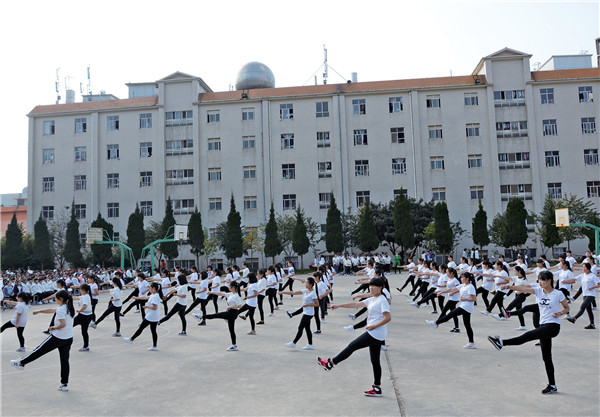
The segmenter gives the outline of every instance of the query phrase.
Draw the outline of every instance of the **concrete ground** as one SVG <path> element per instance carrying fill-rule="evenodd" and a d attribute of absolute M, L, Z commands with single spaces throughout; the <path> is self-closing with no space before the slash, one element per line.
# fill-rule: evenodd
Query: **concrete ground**
<path fill-rule="evenodd" d="M 195 319 L 188 315 L 188 337 L 177 336 L 181 326 L 178 316 L 159 326 L 159 352 L 147 352 L 152 338 L 148 329 L 131 345 L 111 336 L 115 329 L 113 319 L 107 318 L 96 330 L 90 329 L 90 352 L 79 352 L 82 342 L 80 330 L 76 327 L 71 356 L 70 392 L 59 392 L 59 361 L 57 352 L 51 352 L 20 371 L 9 366 L 9 360 L 24 356 L 14 351 L 18 346 L 15 329 L 9 329 L 1 335 L 1 415 L 6 416 L 180 416 L 192 415 L 253 416 L 389 416 L 393 415 L 422 416 L 538 416 L 600 416 L 600 338 L 597 330 L 583 330 L 588 320 L 586 314 L 574 325 L 563 320 L 560 335 L 554 339 L 553 354 L 559 393 L 547 397 L 540 394 L 547 382 L 539 348 L 532 343 L 496 350 L 486 339 L 488 335 L 516 336 L 517 319 L 500 322 L 476 313 L 472 320 L 477 350 L 463 350 L 467 334 L 448 333 L 452 326 L 447 323 L 434 330 L 424 322 L 434 316 L 428 308 L 415 309 L 408 304 L 408 299 L 393 289 L 392 321 L 389 325 L 388 352 L 382 352 L 383 398 L 366 398 L 363 393 L 373 382 L 368 350 L 359 351 L 330 372 L 325 372 L 315 364 L 315 356 L 331 357 L 362 331 L 351 334 L 341 328 L 351 322 L 345 309 L 330 312 L 321 335 L 314 335 L 315 351 L 301 351 L 307 339 L 302 337 L 295 351 L 284 346 L 295 334 L 300 317 L 288 318 L 284 311 L 300 305 L 300 299 L 284 300 L 285 305 L 257 329 L 257 336 L 245 335 L 251 329 L 248 321 L 236 320 L 239 352 L 225 352 L 230 342 L 225 320 L 213 320 L 205 327 L 198 327 Z M 25 334 L 28 353 L 46 337 L 40 332 L 48 325 L 51 315 L 32 315 L 31 310 L 48 307 L 32 305 Z M 349 302 L 345 289 L 354 288 L 354 277 L 342 277 L 335 280 L 335 302 Z M 131 311 L 122 321 L 122 335 L 131 336 L 142 318 Z M 407 276 L 390 274 L 392 289 L 404 282 Z M 103 293 L 96 313 L 102 313 L 107 305 L 108 295 Z M 1 312 L 0 319 L 3 324 L 13 316 L 13 309 Z M 531 328 L 531 315 L 525 319 Z M 579 307 L 581 299 L 573 305 Z"/>

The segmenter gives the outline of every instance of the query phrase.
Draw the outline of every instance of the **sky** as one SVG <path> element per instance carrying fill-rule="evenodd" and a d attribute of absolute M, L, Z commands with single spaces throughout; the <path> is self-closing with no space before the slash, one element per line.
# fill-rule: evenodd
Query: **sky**
<path fill-rule="evenodd" d="M 66 84 L 77 92 L 76 101 L 80 101 L 80 82 L 87 91 L 87 68 L 90 67 L 92 92 L 103 90 L 120 98 L 128 98 L 126 83 L 155 81 L 177 71 L 201 77 L 213 91 L 225 91 L 235 84 L 237 72 L 248 61 L 260 61 L 272 69 L 278 87 L 314 84 L 314 74 L 322 84 L 323 44 L 328 49 L 329 83 L 345 82 L 356 71 L 359 81 L 368 81 L 470 74 L 481 58 L 505 47 L 532 54 L 531 64 L 544 62 L 553 55 L 591 53 L 596 67 L 594 39 L 600 35 L 600 1 L 541 1 L 365 0 L 241 1 L 180 0 L 174 3 L 152 0 L 99 1 L 34 0 L 3 2 L 0 11 L 2 101 L 0 107 L 3 129 L 0 135 L 0 193 L 17 193 L 27 186 L 28 113 L 38 104 L 54 104 L 56 100 L 55 84 L 58 69 L 62 101 Z"/>

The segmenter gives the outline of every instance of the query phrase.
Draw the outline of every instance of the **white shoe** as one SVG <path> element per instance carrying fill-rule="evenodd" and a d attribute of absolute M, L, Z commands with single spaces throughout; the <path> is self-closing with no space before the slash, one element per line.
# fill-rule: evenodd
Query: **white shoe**
<path fill-rule="evenodd" d="M 237 345 L 232 345 L 225 350 L 227 351 L 238 351 L 238 349 Z"/>
<path fill-rule="evenodd" d="M 69 389 L 67 385 L 68 384 L 61 384 L 58 388 L 58 390 L 63 391 L 69 391 Z"/>
<path fill-rule="evenodd" d="M 199 322 L 203 321 L 202 320 L 202 316 L 199 314 L 194 314 L 196 313 L 192 314 L 195 319 Z"/>
<path fill-rule="evenodd" d="M 93 321 L 91 322 L 90 322 L 89 326 L 94 329 L 98 328 L 97 327 L 97 324 Z"/>
<path fill-rule="evenodd" d="M 410 301 L 409 304 L 413 306 L 417 305 L 417 302 L 415 301 Z"/>
<path fill-rule="evenodd" d="M 304 350 L 313 350 L 315 349 L 313 345 L 308 344 L 308 345 L 305 346 L 301 349 Z"/>
<path fill-rule="evenodd" d="M 353 326 L 351 325 L 347 326 L 342 327 L 347 331 L 351 333 L 353 333 L 355 330 Z"/>
<path fill-rule="evenodd" d="M 112 333 L 112 337 L 121 337 L 121 333 L 119 332 L 117 332 L 113 334 Z"/>
<path fill-rule="evenodd" d="M 133 312 L 135 313 L 140 313 L 140 310 L 138 309 Z"/>
<path fill-rule="evenodd" d="M 16 352 L 25 352 L 26 348 L 25 350 L 25 347 L 18 347 L 20 348 L 16 349 Z"/>
<path fill-rule="evenodd" d="M 348 296 L 351 297 L 352 295 L 352 291 L 348 289 L 347 292 Z"/>
<path fill-rule="evenodd" d="M 268 316 L 269 317 L 274 317 L 274 314 L 273 313 L 269 313 Z"/>
<path fill-rule="evenodd" d="M 387 351 L 388 350 L 386 346 L 385 345 L 381 345 L 381 350 L 383 351 Z"/>
<path fill-rule="evenodd" d="M 146 350 L 150 351 L 156 351 L 160 350 L 156 347 L 151 347 Z"/>
<path fill-rule="evenodd" d="M 289 342 L 284 344 L 286 345 L 285 346 L 289 348 L 295 348 L 296 346 L 293 342 Z"/>
<path fill-rule="evenodd" d="M 22 365 L 21 364 L 19 360 L 11 360 L 9 364 L 16 368 L 20 370 L 24 370 L 24 366 Z"/>
<path fill-rule="evenodd" d="M 490 314 L 485 310 L 481 311 L 480 312 L 480 313 L 486 316 L 487 316 Z"/>
<path fill-rule="evenodd" d="M 476 347 L 475 343 L 469 343 L 462 347 L 465 349 L 476 349 Z"/>
<path fill-rule="evenodd" d="M 356 316 L 353 314 L 348 314 L 349 318 L 352 318 L 350 319 L 354 321 L 355 319 L 356 321 Z"/>
<path fill-rule="evenodd" d="M 497 320 L 500 320 L 500 316 L 497 314 L 491 314 L 489 315 Z"/>
<path fill-rule="evenodd" d="M 126 343 L 133 344 L 133 342 L 130 338 L 124 337 L 123 339 Z"/>
<path fill-rule="evenodd" d="M 435 328 L 439 327 L 438 326 L 435 322 L 430 320 L 426 320 L 426 323 L 430 325 L 431 327 Z"/>
<path fill-rule="evenodd" d="M 528 329 L 524 326 L 521 326 L 515 329 L 517 331 L 525 331 Z"/>

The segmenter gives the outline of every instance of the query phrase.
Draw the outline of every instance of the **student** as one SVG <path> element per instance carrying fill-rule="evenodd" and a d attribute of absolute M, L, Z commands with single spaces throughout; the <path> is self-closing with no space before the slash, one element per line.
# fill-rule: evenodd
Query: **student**
<path fill-rule="evenodd" d="M 511 303 L 507 306 L 506 311 L 509 317 L 515 314 L 511 311 L 514 309 L 521 310 L 526 299 L 531 294 L 519 292 L 515 297 Z M 514 268 L 517 275 L 514 279 L 514 284 L 518 286 L 519 285 L 529 285 L 527 280 L 526 273 L 520 266 L 515 266 Z M 523 314 L 517 314 L 520 324 L 520 326 L 514 330 L 521 331 L 526 331 L 526 328 Z"/>
<path fill-rule="evenodd" d="M 29 308 L 29 301 L 30 299 L 28 294 L 24 292 L 20 292 L 17 296 L 17 302 L 7 300 L 3 300 L 8 304 L 15 306 L 15 312 L 13 318 L 5 323 L 0 329 L 0 333 L 9 328 L 15 327 L 20 346 L 16 351 L 19 352 L 25 352 L 25 340 L 23 334 L 27 323 L 27 319 Z"/>
<path fill-rule="evenodd" d="M 64 280 L 59 278 L 56 282 L 57 292 L 56 292 L 45 299 L 45 301 L 48 301 L 52 299 L 55 299 L 57 293 L 61 290 L 67 290 L 66 284 Z M 53 315 L 50 322 L 49 327 L 53 326 L 54 324 L 55 315 Z M 49 329 L 47 329 L 43 331 L 43 333 L 49 335 L 50 333 Z"/>
<path fill-rule="evenodd" d="M 493 308 L 497 305 L 500 313 L 499 315 L 493 314 L 491 316 L 498 320 L 506 320 L 507 316 L 503 305 L 503 301 L 507 291 L 501 287 L 504 285 L 506 285 L 511 281 L 506 268 L 499 260 L 495 264 L 495 270 L 493 274 L 494 280 L 496 287 L 496 292 L 490 303 L 489 307 L 485 310 L 480 313 L 487 315 L 491 312 Z"/>
<path fill-rule="evenodd" d="M 574 324 L 579 317 L 586 311 L 587 311 L 590 323 L 584 329 L 595 329 L 594 318 L 592 307 L 592 303 L 595 299 L 596 293 L 596 289 L 600 287 L 600 278 L 597 276 L 591 273 L 591 264 L 586 262 L 587 263 L 583 263 L 583 274 L 579 275 L 576 279 L 581 282 L 581 287 L 583 295 L 583 301 L 579 311 L 574 317 L 567 317 L 568 321 Z"/>
<path fill-rule="evenodd" d="M 281 293 L 288 295 L 303 295 L 303 300 L 302 311 L 303 313 L 295 338 L 290 342 L 284 344 L 290 348 L 295 348 L 297 343 L 300 339 L 304 330 L 305 330 L 308 344 L 301 349 L 306 350 L 314 350 L 314 347 L 312 343 L 312 335 L 310 327 L 310 322 L 315 314 L 315 308 L 317 308 L 319 304 L 318 298 L 314 290 L 314 289 L 317 284 L 314 278 L 308 278 L 305 282 L 305 289 L 301 291 L 284 291 Z M 290 319 L 293 315 L 288 311 Z"/>
<path fill-rule="evenodd" d="M 332 305 L 332 309 L 343 308 L 358 308 L 367 307 L 369 312 L 368 319 L 367 331 L 353 341 L 343 350 L 336 356 L 327 360 L 317 357 L 317 362 L 323 369 L 328 371 L 350 356 L 357 350 L 364 348 L 369 347 L 371 362 L 373 369 L 374 379 L 373 388 L 365 392 L 365 396 L 382 397 L 381 382 L 381 369 L 380 360 L 381 342 L 387 338 L 387 323 L 391 321 L 391 317 L 389 305 L 382 293 L 384 285 L 383 279 L 377 278 L 371 280 L 370 290 L 374 297 L 360 302 L 355 302 L 336 305 Z"/>
<path fill-rule="evenodd" d="M 228 324 L 228 327 L 232 344 L 226 351 L 239 351 L 236 343 L 235 322 L 239 313 L 239 310 L 242 306 L 242 302 L 241 298 L 237 293 L 237 283 L 231 282 L 229 285 L 229 293 L 212 291 L 208 293 L 217 296 L 215 297 L 223 296 L 227 296 L 227 304 L 228 306 L 226 311 L 220 313 L 210 314 L 205 316 L 206 319 L 210 319 L 219 318 L 227 320 Z"/>
<path fill-rule="evenodd" d="M 398 292 L 402 292 L 406 286 L 410 283 L 412 287 L 411 293 L 414 294 L 415 289 L 416 291 L 415 284 L 415 275 L 414 273 L 417 268 L 414 263 L 412 258 L 408 258 L 409 263 L 403 266 L 398 266 L 399 269 L 405 269 L 409 272 L 409 276 L 404 284 L 401 288 L 397 288 Z M 422 260 L 419 259 L 418 263 L 422 264 Z M 395 271 L 397 269 L 396 264 L 394 267 Z"/>
<path fill-rule="evenodd" d="M 475 289 L 477 295 L 482 294 L 482 298 L 485 304 L 486 312 L 489 310 L 490 303 L 488 299 L 488 294 L 493 291 L 494 285 L 494 280 L 492 267 L 490 262 L 486 260 L 482 262 L 482 269 L 479 273 L 474 265 L 472 266 L 475 270 L 468 269 L 467 271 L 473 274 L 476 279 L 483 279 L 482 285 Z M 472 259 L 469 259 L 469 263 L 472 263 Z M 484 310 L 480 313 L 484 314 Z"/>
<path fill-rule="evenodd" d="M 498 351 L 505 346 L 516 345 L 520 345 L 533 340 L 539 340 L 541 348 L 542 357 L 545 364 L 546 373 L 548 378 L 548 386 L 542 390 L 542 395 L 551 394 L 557 392 L 554 374 L 554 366 L 552 360 L 552 338 L 556 337 L 560 331 L 560 316 L 564 315 L 569 313 L 569 305 L 563 293 L 553 288 L 553 274 L 548 271 L 543 271 L 538 276 L 538 280 L 539 284 L 532 284 L 531 286 L 521 285 L 517 286 L 513 285 L 503 285 L 504 289 L 511 289 L 536 295 L 540 311 L 540 327 L 522 334 L 521 336 L 509 339 L 502 339 L 498 336 L 493 337 L 489 335 L 488 339 Z M 562 304 L 563 309 L 559 310 Z"/>
<path fill-rule="evenodd" d="M 198 274 L 197 267 L 192 265 L 191 269 L 191 273 L 189 279 L 189 283 L 187 287 L 188 289 L 192 294 L 192 299 L 195 299 L 197 287 L 197 283 L 199 282 L 198 278 Z"/>
<path fill-rule="evenodd" d="M 274 266 L 270 266 L 266 277 L 267 279 L 267 287 L 266 294 L 268 298 L 270 310 L 269 318 L 274 316 L 274 311 L 279 309 L 277 300 L 276 295 L 277 297 L 277 291 L 278 285 L 276 273 Z"/>
<path fill-rule="evenodd" d="M 193 313 L 193 317 L 198 321 L 199 321 L 198 325 L 205 326 L 206 322 L 204 318 L 206 315 L 206 306 L 208 302 L 208 294 L 210 282 L 208 278 L 208 273 L 205 271 L 201 271 L 200 276 L 201 280 L 199 282 L 199 286 L 196 292 L 196 298 L 193 302 L 188 308 L 185 312 L 186 315 L 191 311 L 199 304 L 201 309 L 202 314 L 201 315 Z"/>
<path fill-rule="evenodd" d="M 123 318 L 135 305 L 139 309 L 143 318 L 145 315 L 146 309 L 142 308 L 144 304 L 145 300 L 148 300 L 149 288 L 149 284 L 144 273 L 140 272 L 136 275 L 138 279 L 135 284 L 133 283 L 125 285 L 125 287 L 130 286 L 137 286 L 138 295 L 133 297 L 134 300 L 121 315 Z M 132 297 L 128 297 L 125 301 L 126 303 L 126 300 Z"/>
<path fill-rule="evenodd" d="M 171 283 L 170 274 L 168 270 L 164 269 L 161 273 L 160 283 L 162 290 L 162 301 L 164 309 L 164 314 L 167 315 L 169 311 L 168 306 L 168 300 L 171 297 L 167 297 L 171 289 Z"/>
<path fill-rule="evenodd" d="M 170 310 L 168 314 L 158 321 L 159 325 L 164 322 L 169 320 L 173 315 L 178 314 L 180 318 L 182 326 L 182 331 L 177 335 L 183 336 L 187 336 L 186 330 L 187 322 L 185 316 L 185 312 L 187 304 L 187 295 L 188 289 L 186 276 L 181 272 L 177 277 L 178 284 L 177 288 L 172 289 L 169 294 L 173 294 L 177 297 L 175 306 Z M 195 294 L 195 289 L 192 293 Z"/>
<path fill-rule="evenodd" d="M 81 332 L 83 340 L 83 347 L 78 350 L 81 352 L 89 352 L 89 339 L 88 328 L 92 320 L 92 310 L 90 293 L 91 289 L 87 283 L 80 286 L 80 296 L 73 298 L 78 300 L 78 305 L 79 309 L 75 311 L 78 313 L 73 322 L 73 327 L 80 325 L 81 327 Z"/>
<path fill-rule="evenodd" d="M 256 335 L 255 326 L 254 314 L 257 306 L 258 300 L 258 291 L 257 278 L 255 274 L 249 273 L 248 277 L 249 283 L 247 287 L 242 289 L 246 294 L 245 303 L 242 308 L 239 309 L 238 312 L 239 317 L 246 321 L 247 316 L 250 316 L 251 330 L 246 334 L 251 335 Z M 245 316 L 240 314 L 245 311 L 248 311 Z M 238 286 L 238 296 L 240 292 L 240 288 Z"/>
<path fill-rule="evenodd" d="M 221 290 L 221 279 L 220 275 L 209 266 L 207 269 L 209 275 L 208 279 L 212 281 L 209 288 L 208 297 L 208 301 L 212 300 L 214 305 L 215 313 L 218 313 L 218 297 L 213 293 Z"/>
<path fill-rule="evenodd" d="M 69 373 L 70 373 L 69 358 L 70 349 L 73 341 L 73 319 L 75 312 L 72 298 L 66 290 L 59 290 L 56 295 L 57 308 L 37 310 L 32 313 L 35 315 L 41 313 L 51 314 L 56 313 L 55 320 L 59 323 L 50 327 L 51 334 L 37 347 L 28 355 L 19 360 L 11 360 L 10 364 L 18 369 L 23 370 L 25 365 L 34 361 L 54 349 L 58 349 L 59 353 L 61 369 L 61 381 L 58 390 L 64 391 L 68 391 Z"/>
<path fill-rule="evenodd" d="M 92 318 L 92 322 L 96 319 L 95 311 L 96 305 L 98 304 L 99 298 L 99 292 L 98 279 L 95 274 L 90 274 L 87 278 L 87 283 L 91 289 L 89 293 L 91 300 Z"/>
<path fill-rule="evenodd" d="M 260 316 L 260 320 L 256 325 L 264 325 L 264 315 L 263 304 L 266 293 L 267 287 L 266 270 L 263 268 L 258 271 L 258 278 L 257 276 L 258 281 L 257 285 L 258 295 L 258 308 Z"/>
<path fill-rule="evenodd" d="M 109 291 L 111 296 L 108 307 L 100 317 L 96 321 L 91 323 L 91 328 L 96 328 L 98 324 L 106 318 L 110 313 L 114 313 L 114 319 L 116 326 L 116 332 L 111 336 L 116 337 L 121 337 L 120 328 L 120 312 L 122 305 L 122 300 L 123 294 L 122 289 L 123 287 L 121 281 L 118 277 L 113 277 L 112 282 L 113 288 L 109 290 L 104 290 L 99 292 L 105 292 Z"/>
<path fill-rule="evenodd" d="M 147 327 L 149 326 L 152 334 L 152 339 L 153 345 L 146 350 L 151 351 L 158 351 L 157 343 L 158 339 L 158 335 L 156 330 L 160 316 L 160 312 L 159 308 L 161 300 L 161 286 L 156 282 L 152 282 L 149 286 L 149 290 L 150 296 L 141 296 L 133 298 L 137 301 L 142 301 L 147 300 L 146 304 L 141 307 L 147 311 L 147 314 L 143 315 L 142 322 L 135 333 L 133 334 L 131 338 L 124 338 L 124 341 L 131 344 L 143 331 Z"/>
<path fill-rule="evenodd" d="M 293 285 L 294 281 L 295 271 L 292 261 L 288 261 L 288 263 L 287 274 L 284 276 L 288 278 L 285 284 L 282 288 L 282 291 L 289 287 L 289 291 L 293 291 Z M 291 299 L 293 296 L 292 294 Z"/>
<path fill-rule="evenodd" d="M 443 307 L 440 313 L 440 317 L 444 316 L 455 309 L 460 299 L 460 292 L 448 291 L 443 290 L 450 290 L 459 286 L 460 284 L 457 278 L 457 272 L 455 268 L 449 267 L 446 270 L 445 279 L 443 283 L 438 282 L 438 291 L 436 291 L 436 296 L 446 298 L 446 300 L 443 304 Z M 453 317 L 454 328 L 449 331 L 453 333 L 460 333 L 460 330 L 457 316 Z"/>

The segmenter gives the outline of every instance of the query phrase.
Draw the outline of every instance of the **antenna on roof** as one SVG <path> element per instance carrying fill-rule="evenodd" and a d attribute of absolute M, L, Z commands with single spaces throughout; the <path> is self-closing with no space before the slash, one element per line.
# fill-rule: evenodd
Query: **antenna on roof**
<path fill-rule="evenodd" d="M 533 62 L 532 69 L 534 72 L 539 70 L 541 66 L 541 62 L 535 62 L 534 64 Z"/>
<path fill-rule="evenodd" d="M 323 75 L 323 84 L 325 85 L 327 84 L 328 74 L 327 52 L 327 50 L 325 44 L 323 45 L 324 53 L 324 59 L 323 66 L 324 70 Z"/>
<path fill-rule="evenodd" d="M 57 94 L 56 103 L 57 104 L 61 103 L 60 102 L 61 97 L 59 93 L 60 85 L 60 67 L 56 69 L 56 73 L 55 90 Z"/>
<path fill-rule="evenodd" d="M 91 85 L 91 80 L 90 69 L 91 65 L 88 65 L 87 70 L 87 77 L 88 81 L 87 86 L 87 94 L 90 95 L 92 94 Z"/>

